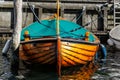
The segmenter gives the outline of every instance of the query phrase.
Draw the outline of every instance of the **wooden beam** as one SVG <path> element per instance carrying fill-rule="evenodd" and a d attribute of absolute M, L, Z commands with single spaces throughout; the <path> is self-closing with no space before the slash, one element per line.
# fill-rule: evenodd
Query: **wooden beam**
<path fill-rule="evenodd" d="M 59 0 L 62 2 L 107 2 L 107 0 Z M 56 0 L 29 0 L 29 1 L 33 2 L 31 1 L 35 1 L 38 2 L 36 1 L 41 2 L 39 1 L 46 2 L 56 2 Z"/>
<path fill-rule="evenodd" d="M 64 9 L 82 9 L 83 6 L 86 6 L 86 9 L 94 10 L 95 9 L 97 4 L 99 5 L 103 5 L 103 3 L 91 3 L 93 4 L 89 3 L 86 4 L 82 3 L 71 3 L 73 4 L 69 3 L 61 3 L 61 7 L 64 7 Z M 35 5 L 35 8 L 44 7 L 42 8 L 56 9 L 56 3 L 55 2 L 49 3 L 51 2 L 30 2 L 30 4 Z M 6 1 L 1 4 L 0 5 L 1 8 L 13 8 L 14 6 L 13 7 L 13 2 L 9 1 Z M 23 7 L 28 7 L 27 3 L 25 2 L 23 2 Z"/>

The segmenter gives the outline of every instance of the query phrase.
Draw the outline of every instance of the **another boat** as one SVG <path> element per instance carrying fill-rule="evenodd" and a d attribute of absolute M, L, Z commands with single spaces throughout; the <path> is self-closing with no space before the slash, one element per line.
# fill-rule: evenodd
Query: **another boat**
<path fill-rule="evenodd" d="M 57 6 L 57 10 L 58 10 L 56 15 L 48 19 L 41 20 L 33 23 L 26 27 L 22 29 L 21 34 L 21 41 L 19 51 L 19 55 L 20 59 L 29 64 L 50 64 L 48 65 L 56 64 L 57 66 L 58 71 L 58 75 L 60 75 L 60 71 L 61 67 L 75 66 L 78 65 L 84 65 L 94 60 L 94 57 L 99 47 L 100 42 L 98 38 L 93 34 L 83 27 L 77 24 L 59 17 L 59 6 Z M 57 4 L 59 4 L 59 1 L 57 1 Z"/>
<path fill-rule="evenodd" d="M 112 29 L 111 30 L 109 33 L 109 37 L 108 41 L 107 41 L 110 46 L 114 46 L 116 49 L 120 50 L 120 25 L 117 26 Z"/>

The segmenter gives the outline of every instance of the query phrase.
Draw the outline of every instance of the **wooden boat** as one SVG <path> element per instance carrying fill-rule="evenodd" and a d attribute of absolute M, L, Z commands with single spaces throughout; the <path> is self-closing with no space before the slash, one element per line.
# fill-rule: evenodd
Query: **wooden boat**
<path fill-rule="evenodd" d="M 116 49 L 120 50 L 120 25 L 117 26 L 112 29 L 111 30 L 109 33 L 109 37 L 108 41 L 107 41 L 110 46 L 114 46 Z"/>
<path fill-rule="evenodd" d="M 43 24 L 39 24 L 38 22 L 33 23 L 30 25 L 24 28 L 21 33 L 21 42 L 19 56 L 20 54 L 20 59 L 21 59 L 27 62 L 34 63 L 48 64 L 52 64 L 56 62 L 58 54 L 58 48 L 60 49 L 61 65 L 62 66 L 72 66 L 80 64 L 85 64 L 88 62 L 93 60 L 94 54 L 95 56 L 97 49 L 98 51 L 99 42 L 98 38 L 93 34 L 81 26 L 78 25 L 72 22 L 65 20 L 59 20 L 60 24 L 60 44 L 57 43 L 58 37 L 57 39 L 56 30 L 56 17 L 55 19 L 49 20 L 42 20 L 41 23 Z M 74 31 L 74 29 L 78 29 L 79 27 L 79 30 Z"/>
<path fill-rule="evenodd" d="M 60 74 L 60 71 L 61 67 L 66 67 L 70 66 L 83 65 L 88 63 L 93 60 L 96 53 L 98 49 L 100 42 L 98 38 L 93 34 L 83 27 L 77 24 L 67 20 L 63 19 L 59 17 L 59 6 L 57 6 L 57 17 L 56 15 L 53 17 L 39 21 L 33 23 L 26 27 L 22 29 L 21 34 L 21 41 L 19 51 L 19 55 L 20 59 L 29 64 L 50 64 L 48 65 L 56 64 L 58 67 L 58 74 Z M 59 1 L 56 2 L 59 4 Z"/>

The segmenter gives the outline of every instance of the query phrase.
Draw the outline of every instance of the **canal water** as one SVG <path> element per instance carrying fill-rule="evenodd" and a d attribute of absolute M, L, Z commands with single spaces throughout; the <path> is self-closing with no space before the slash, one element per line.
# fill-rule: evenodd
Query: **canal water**
<path fill-rule="evenodd" d="M 91 80 L 120 80 L 120 52 L 119 50 L 115 50 L 114 48 L 107 45 L 105 45 L 107 50 L 107 57 L 106 62 L 101 64 L 94 73 L 93 75 L 92 73 Z M 16 79 L 19 80 L 58 80 L 56 73 L 56 67 L 51 66 L 43 67 L 45 66 L 34 67 L 34 66 L 33 64 L 32 69 L 26 69 L 26 70 L 21 68 L 21 71 L 19 71 L 19 75 L 20 74 L 24 73 L 24 76 L 21 76 L 23 75 L 16 77 L 20 79 Z M 5 68 L 4 61 L 2 60 L 6 60 L 2 58 L 2 54 L 1 51 L 4 45 L 5 41 L 1 40 L 0 41 L 0 80 L 9 80 L 6 78 L 9 78 L 7 77 L 11 75 L 5 74 L 4 75 L 4 71 L 8 70 L 9 73 L 9 69 L 6 69 L 9 68 L 9 63 L 8 65 L 7 63 L 8 67 L 6 68 Z M 68 69 L 67 73 L 70 74 L 69 76 L 66 77 L 68 78 L 64 78 L 61 80 L 81 80 L 78 75 L 76 76 L 77 75 L 72 75 L 71 76 L 71 72 L 72 71 Z M 72 70 L 74 73 L 74 70 L 77 70 L 75 69 Z M 64 75 L 64 70 L 63 73 Z M 87 79 L 82 79 L 85 80 Z M 77 66 L 76 68 L 78 68 Z M 11 51 L 10 52 L 11 54 Z"/>

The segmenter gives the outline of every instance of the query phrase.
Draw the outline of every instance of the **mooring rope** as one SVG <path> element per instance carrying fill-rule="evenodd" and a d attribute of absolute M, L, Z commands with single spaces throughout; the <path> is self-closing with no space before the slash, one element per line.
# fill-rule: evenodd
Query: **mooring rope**
<path fill-rule="evenodd" d="M 28 0 L 27 1 L 28 6 L 31 10 L 33 14 L 34 15 L 38 23 L 50 29 L 55 30 L 55 28 L 51 28 L 51 26 L 46 25 L 41 22 L 41 21 L 39 21 L 39 19 L 34 11 L 31 5 L 29 4 Z M 75 36 L 77 36 L 83 38 L 83 36 L 75 34 L 71 32 L 75 32 L 72 30 L 68 32 L 67 31 L 61 31 L 61 32 L 64 32 L 62 34 L 66 33 L 66 34 L 71 34 Z M 29 28 L 32 31 L 34 32 L 32 29 Z M 36 34 L 39 32 L 35 33 Z M 78 28 L 79 29 L 79 28 Z M 60 34 L 61 35 L 61 34 Z"/>

